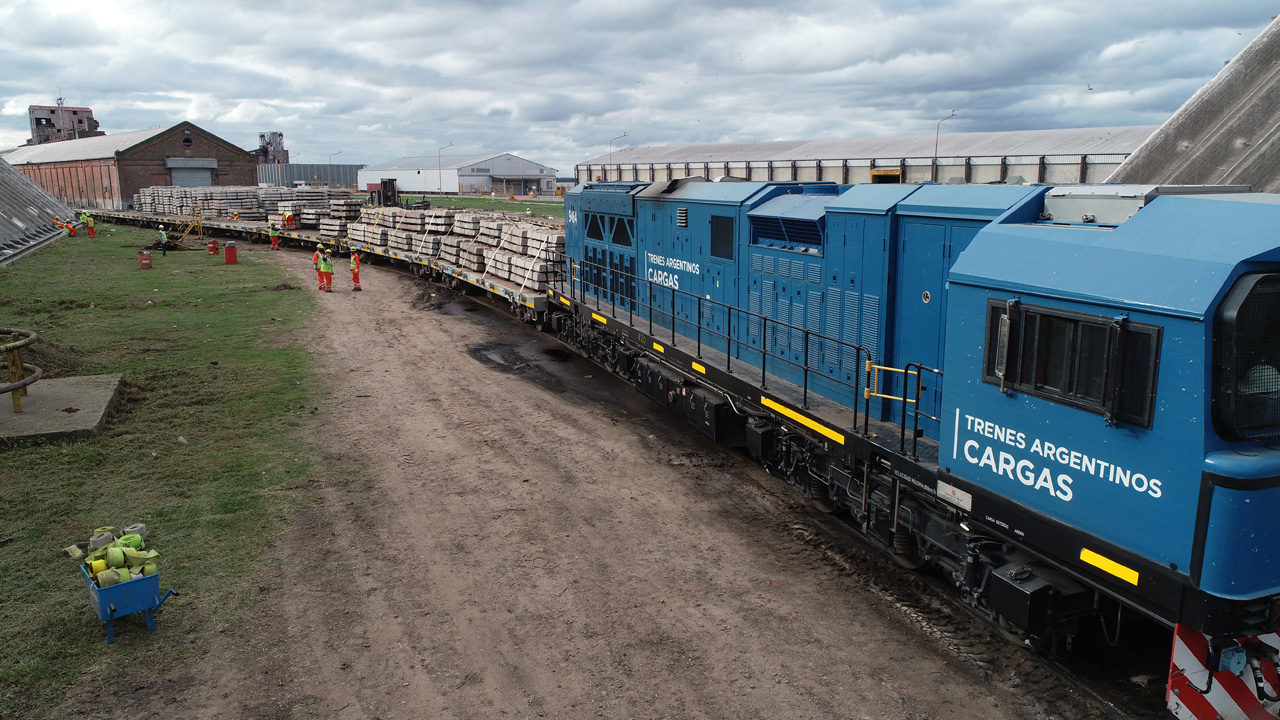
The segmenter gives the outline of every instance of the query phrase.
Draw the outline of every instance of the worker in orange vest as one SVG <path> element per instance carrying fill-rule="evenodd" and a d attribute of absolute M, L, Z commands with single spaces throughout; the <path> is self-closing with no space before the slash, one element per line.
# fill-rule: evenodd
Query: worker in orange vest
<path fill-rule="evenodd" d="M 75 237 L 77 233 L 74 222 L 74 220 L 63 221 L 60 217 L 55 216 L 54 224 L 62 229 L 71 237 Z"/>
<path fill-rule="evenodd" d="M 274 223 L 270 223 L 269 234 L 271 244 L 270 247 L 271 250 L 279 250 L 279 231 L 277 227 Z"/>
<path fill-rule="evenodd" d="M 350 269 L 352 274 L 353 286 L 354 284 L 353 291 L 362 291 L 359 276 L 359 272 L 361 261 L 359 254 L 353 249 L 350 255 Z"/>
<path fill-rule="evenodd" d="M 284 229 L 295 229 L 295 217 L 293 211 L 283 211 L 282 216 Z"/>
<path fill-rule="evenodd" d="M 323 290 L 326 292 L 332 292 L 333 272 L 333 265 L 332 258 L 326 248 L 321 254 L 319 268 L 322 274 Z"/>
<path fill-rule="evenodd" d="M 325 290 L 324 281 L 324 276 L 321 270 L 321 255 L 324 245 L 317 243 L 315 252 L 313 254 L 313 266 L 317 272 L 318 290 Z"/>

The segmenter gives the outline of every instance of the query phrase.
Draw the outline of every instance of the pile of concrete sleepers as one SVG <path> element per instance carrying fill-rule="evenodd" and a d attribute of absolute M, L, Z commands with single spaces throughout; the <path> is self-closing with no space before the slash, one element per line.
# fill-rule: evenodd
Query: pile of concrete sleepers
<path fill-rule="evenodd" d="M 557 269 L 564 252 L 564 233 L 525 223 L 508 223 L 501 230 L 499 247 L 486 251 L 487 274 L 515 283 L 524 288 L 542 292 L 556 279 Z"/>
<path fill-rule="evenodd" d="M 298 212 L 298 227 L 316 228 L 320 226 L 321 221 L 329 217 L 329 212 L 326 210 L 308 207 L 304 207 Z"/>
<path fill-rule="evenodd" d="M 359 219 L 361 215 L 361 210 L 363 205 L 362 201 L 348 197 L 349 198 L 331 198 L 329 202 L 329 216 L 332 217 L 350 221 Z"/>

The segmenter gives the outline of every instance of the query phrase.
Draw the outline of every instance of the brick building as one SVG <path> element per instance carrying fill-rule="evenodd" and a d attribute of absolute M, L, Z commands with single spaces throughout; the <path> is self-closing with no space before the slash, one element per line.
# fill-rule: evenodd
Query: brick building
<path fill-rule="evenodd" d="M 94 118 L 92 109 L 85 107 L 70 107 L 62 104 L 62 98 L 58 98 L 58 104 L 54 106 L 33 105 L 28 108 L 29 119 L 32 135 L 27 144 L 32 145 L 105 135 Z"/>
<path fill-rule="evenodd" d="M 137 131 L 18 148 L 4 155 L 4 159 L 59 200 L 73 207 L 108 209 L 129 209 L 134 194 L 144 187 L 159 185 L 199 186 L 226 185 L 254 186 L 257 182 L 257 160 L 253 154 L 188 122 L 170 127 Z"/>

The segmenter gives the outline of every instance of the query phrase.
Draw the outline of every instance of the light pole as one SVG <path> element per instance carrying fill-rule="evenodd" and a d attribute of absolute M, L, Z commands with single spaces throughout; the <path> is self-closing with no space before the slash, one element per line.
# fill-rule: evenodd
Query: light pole
<path fill-rule="evenodd" d="M 609 164 L 612 165 L 612 145 L 614 141 L 627 137 L 627 130 L 623 134 L 610 140 L 609 143 Z M 605 175 L 605 180 L 608 181 L 608 176 L 607 178 L 608 170 L 606 166 Z M 618 180 L 622 179 L 621 178 L 619 170 L 619 175 Z"/>
<path fill-rule="evenodd" d="M 438 166 L 437 170 L 438 190 L 438 194 L 442 194 L 442 158 L 441 154 L 443 150 L 451 147 L 454 143 L 450 142 L 449 144 L 438 149 Z"/>
<path fill-rule="evenodd" d="M 332 168 L 332 158 L 337 155 L 342 153 L 344 151 L 340 150 L 336 152 L 329 154 L 328 159 L 328 166 L 329 164 L 328 173 L 329 177 L 326 178 L 326 181 L 331 187 L 334 183 L 334 178 Z"/>
<path fill-rule="evenodd" d="M 937 182 L 937 159 L 940 130 L 940 126 L 942 122 L 950 119 L 956 116 L 954 108 L 949 115 L 939 120 L 936 127 L 935 134 L 935 144 L 931 169 L 931 181 Z"/>

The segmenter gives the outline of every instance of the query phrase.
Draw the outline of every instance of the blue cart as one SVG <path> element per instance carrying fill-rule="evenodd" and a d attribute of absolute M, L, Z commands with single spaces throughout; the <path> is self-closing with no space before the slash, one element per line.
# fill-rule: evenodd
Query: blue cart
<path fill-rule="evenodd" d="M 155 630 L 154 613 L 175 590 L 170 589 L 161 596 L 158 574 L 144 577 L 103 588 L 97 586 L 85 567 L 80 566 L 91 603 L 101 620 L 107 624 L 108 638 L 109 644 L 114 642 L 114 620 L 135 613 L 141 613 L 149 631 Z"/>

